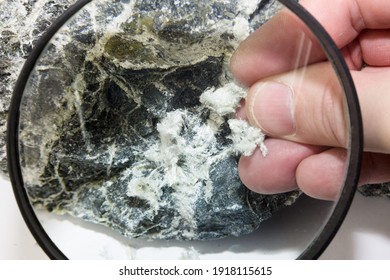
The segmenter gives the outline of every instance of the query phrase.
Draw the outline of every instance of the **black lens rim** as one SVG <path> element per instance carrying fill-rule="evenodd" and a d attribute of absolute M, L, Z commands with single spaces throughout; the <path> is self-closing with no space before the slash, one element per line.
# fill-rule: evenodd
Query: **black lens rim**
<path fill-rule="evenodd" d="M 302 253 L 297 259 L 315 259 L 319 258 L 336 234 L 344 220 L 347 214 L 356 192 L 359 179 L 363 150 L 363 129 L 360 106 L 355 86 L 351 75 L 347 65 L 343 57 L 338 48 L 327 32 L 317 20 L 295 0 L 278 0 L 300 18 L 317 38 L 325 52 L 335 71 L 343 88 L 347 102 L 347 106 L 349 114 L 350 137 L 349 156 L 347 171 L 347 175 L 345 179 L 343 188 L 338 199 L 331 215 L 322 230 Z"/>
<path fill-rule="evenodd" d="M 66 260 L 67 258 L 51 239 L 46 232 L 40 223 L 29 200 L 27 192 L 24 185 L 19 158 L 19 120 L 20 114 L 19 109 L 21 104 L 23 93 L 30 75 L 39 57 L 48 43 L 57 31 L 74 15 L 88 3 L 92 0 L 79 0 L 68 8 L 60 17 L 56 19 L 43 35 L 39 39 L 25 62 L 17 80 L 14 88 L 8 114 L 7 133 L 7 150 L 8 170 L 14 193 L 19 209 L 25 222 L 33 236 L 37 242 L 50 259 L 59 260 Z"/>
<path fill-rule="evenodd" d="M 312 33 L 316 35 L 318 40 L 325 51 L 337 74 L 344 91 L 350 118 L 350 139 L 349 162 L 343 189 L 331 215 L 321 231 L 303 252 L 299 255 L 297 259 L 317 259 L 327 247 L 339 229 L 351 205 L 358 184 L 363 148 L 363 129 L 359 102 L 354 84 L 348 68 L 336 45 L 318 21 L 295 0 L 278 0 L 295 14 L 308 26 Z M 76 13 L 92 0 L 80 0 L 71 6 L 54 22 L 37 42 L 25 63 L 16 82 L 9 108 L 7 130 L 7 152 L 8 166 L 10 178 L 17 203 L 24 220 L 33 236 L 37 242 L 50 259 L 63 260 L 68 259 L 50 238 L 40 223 L 29 200 L 27 192 L 24 186 L 19 157 L 19 110 L 24 90 L 31 72 L 44 48 L 57 31 Z"/>

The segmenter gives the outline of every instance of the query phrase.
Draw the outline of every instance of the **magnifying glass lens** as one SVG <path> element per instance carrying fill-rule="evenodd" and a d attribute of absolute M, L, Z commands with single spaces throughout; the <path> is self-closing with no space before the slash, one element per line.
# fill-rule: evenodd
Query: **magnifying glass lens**
<path fill-rule="evenodd" d="M 341 221 L 350 201 L 356 179 L 357 165 L 350 165 L 351 156 L 359 153 L 355 142 L 351 124 L 359 130 L 353 87 L 343 60 L 319 24 L 292 1 L 283 1 L 289 8 L 275 1 L 210 1 L 206 2 L 170 1 L 98 1 L 80 1 L 53 25 L 27 62 L 15 93 L 10 119 L 10 146 L 16 156 L 10 158 L 17 196 L 23 201 L 21 208 L 41 246 L 52 258 L 99 259 L 113 258 L 150 259 L 243 259 L 316 257 L 324 248 Z M 271 80 L 287 86 L 291 92 L 291 97 L 317 101 L 316 105 L 306 107 L 305 125 L 296 124 L 293 131 L 299 138 L 279 147 L 269 131 L 262 131 L 248 123 L 244 114 L 238 119 L 236 112 L 243 109 L 249 87 L 259 81 Z M 327 138 L 315 139 L 306 129 L 313 125 L 320 105 L 326 105 L 325 110 L 340 111 L 345 119 L 343 135 L 349 140 L 343 148 L 333 149 Z M 324 198 L 337 198 L 335 202 L 313 199 L 302 193 L 295 172 L 288 169 L 304 160 L 298 149 L 310 150 L 310 156 L 337 157 L 338 170 L 335 174 L 332 166 L 319 167 L 315 160 L 306 167 L 313 170 L 306 178 L 305 189 L 328 183 Z M 270 196 L 249 190 L 239 176 L 256 176 L 258 182 L 276 179 L 274 187 L 284 191 Z M 231 74 L 230 59 L 240 45 L 240 51 L 248 50 L 248 56 L 243 55 Z M 248 169 L 253 175 L 247 175 L 238 168 L 240 158 L 255 165 Z M 269 125 L 278 122 L 276 113 L 267 107 Z M 318 130 L 326 132 L 332 120 L 327 119 Z M 334 100 L 340 101 L 343 107 L 332 108 Z"/>

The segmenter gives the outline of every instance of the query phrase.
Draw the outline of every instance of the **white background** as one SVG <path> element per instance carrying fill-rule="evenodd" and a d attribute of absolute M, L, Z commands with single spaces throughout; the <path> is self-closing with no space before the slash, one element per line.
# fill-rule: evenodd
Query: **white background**
<path fill-rule="evenodd" d="M 385 259 L 390 260 L 390 200 L 382 198 L 366 198 L 357 194 L 347 217 L 337 235 L 321 257 L 323 259 Z M 10 183 L 0 177 L 0 222 L 1 226 L 0 231 L 0 259 L 47 259 L 47 257 L 34 240 L 27 228 L 20 214 L 15 201 Z"/>

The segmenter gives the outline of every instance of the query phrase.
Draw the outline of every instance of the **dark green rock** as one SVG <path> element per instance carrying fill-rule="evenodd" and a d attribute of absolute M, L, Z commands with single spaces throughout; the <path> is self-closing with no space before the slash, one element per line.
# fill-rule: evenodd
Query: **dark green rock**
<path fill-rule="evenodd" d="M 236 236 L 252 232 L 278 208 L 291 204 L 299 194 L 295 193 L 277 196 L 265 196 L 252 193 L 243 186 L 238 176 L 237 157 L 229 137 L 231 132 L 226 122 L 229 116 L 219 116 L 221 122 L 212 130 L 210 124 L 214 113 L 200 102 L 200 97 L 206 90 L 223 87 L 232 81 L 228 65 L 230 56 L 240 40 L 233 32 L 234 17 L 248 20 L 248 29 L 255 25 L 251 20 L 250 8 L 242 8 L 239 2 L 199 1 L 178 2 L 166 1 L 93 1 L 57 34 L 41 56 L 26 88 L 21 108 L 21 158 L 26 187 L 34 205 L 58 213 L 68 213 L 88 221 L 105 225 L 129 237 L 144 237 L 162 239 L 214 239 L 232 235 Z"/>
<path fill-rule="evenodd" d="M 262 1 L 259 6 L 247 10 L 238 8 L 239 1 L 107 1 L 95 0 L 70 21 L 48 46 L 32 74 L 22 102 L 20 131 L 21 163 L 28 192 L 34 205 L 58 213 L 68 213 L 82 219 L 107 226 L 126 236 L 165 239 L 212 239 L 250 233 L 280 208 L 293 203 L 299 194 L 295 192 L 272 196 L 259 195 L 246 189 L 239 180 L 237 169 L 237 156 L 231 149 L 230 130 L 226 121 L 230 116 L 222 116 L 223 123 L 216 130 L 211 143 L 203 147 L 198 134 L 201 128 L 206 128 L 212 112 L 200 103 L 199 97 L 206 89 L 222 87 L 233 80 L 228 70 L 229 58 L 239 41 L 232 27 L 236 18 L 241 17 L 248 21 L 248 25 L 252 30 L 263 24 L 276 8 L 275 1 Z M 0 37 L 0 55 L 7 58 L 0 61 L 1 114 L 5 116 L 13 84 L 17 75 L 12 66 L 16 57 L 26 57 L 35 41 L 47 27 L 72 1 L 43 1 L 43 15 L 33 26 L 34 30 L 27 30 L 20 36 L 34 36 L 18 42 L 15 30 L 5 29 Z M 168 141 L 173 147 L 190 149 L 189 153 L 177 151 L 177 158 L 171 158 L 174 165 L 164 160 L 176 154 L 171 151 L 161 155 L 162 140 L 158 127 L 167 117 L 170 112 L 178 112 L 183 115 L 181 129 L 177 137 L 171 137 Z M 175 181 L 168 175 L 175 170 L 183 173 L 186 180 Z M 195 175 L 192 165 L 195 161 L 200 169 L 207 165 L 207 174 Z M 31 14 L 34 3 L 25 2 L 26 15 Z M 5 170 L 5 155 L 0 158 L 2 169 Z M 5 3 L 12 7 L 11 1 L 4 1 L 0 6 L 4 8 Z M 5 117 L 1 121 L 0 126 L 5 128 Z M 1 137 L 0 146 L 5 145 Z M 195 153 L 201 147 L 202 153 Z"/>

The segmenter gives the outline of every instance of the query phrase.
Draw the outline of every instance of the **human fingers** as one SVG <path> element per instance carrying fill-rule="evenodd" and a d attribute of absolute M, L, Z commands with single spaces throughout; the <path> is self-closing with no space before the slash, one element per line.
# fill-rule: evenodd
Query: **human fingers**
<path fill-rule="evenodd" d="M 246 39 L 237 50 L 231 60 L 231 68 L 233 73 L 242 84 L 249 86 L 258 80 L 265 77 L 288 71 L 297 66 L 301 66 L 306 63 L 311 63 L 323 60 L 325 56 L 315 37 L 302 22 L 289 11 L 284 9 Z M 357 38 L 360 33 L 363 29 L 385 29 L 390 28 L 390 1 L 384 0 L 364 1 L 366 0 L 334 0 L 331 6 L 327 1 L 316 0 L 306 1 L 301 1 L 301 3 L 323 25 L 340 49 L 345 47 Z M 310 42 L 310 54 L 307 60 L 296 61 L 302 41 L 302 36 L 306 37 L 307 41 Z"/>
<path fill-rule="evenodd" d="M 362 31 L 356 40 L 352 42 L 342 49 L 341 48 L 341 52 L 350 70 L 360 70 L 364 66 L 362 65 L 376 67 L 390 66 L 390 29 L 385 29 L 381 30 L 375 29 L 371 29 Z"/>
<path fill-rule="evenodd" d="M 274 194 L 287 192 L 292 190 L 299 189 L 309 196 L 319 199 L 328 200 L 335 200 L 339 194 L 345 179 L 348 161 L 348 150 L 341 148 L 330 148 L 306 145 L 292 142 L 280 139 L 274 139 L 270 138 L 266 140 L 266 144 L 270 152 L 265 158 L 258 149 L 251 157 L 241 157 L 239 164 L 239 172 L 242 182 L 250 189 L 258 193 L 267 194 Z M 390 181 L 390 155 L 376 153 L 364 152 L 362 160 L 362 165 L 360 175 L 359 186 L 367 184 L 376 184 Z"/>
<path fill-rule="evenodd" d="M 245 86 L 249 86 L 259 79 L 287 71 L 297 66 L 301 66 L 304 62 L 297 61 L 298 55 L 302 50 L 304 46 L 311 48 L 310 55 L 310 62 L 321 60 L 325 58 L 322 51 L 314 53 L 320 46 L 312 47 L 310 42 L 316 42 L 315 39 L 308 40 L 310 33 L 303 23 L 290 12 L 286 10 L 282 10 L 265 24 L 242 42 L 232 57 L 230 62 L 231 70 L 236 79 Z"/>
<path fill-rule="evenodd" d="M 269 152 L 265 158 L 257 148 L 254 154 L 249 157 L 241 156 L 238 167 L 241 180 L 248 188 L 256 192 L 267 194 L 281 193 L 293 190 L 298 188 L 296 180 L 296 171 L 297 167 L 301 161 L 308 157 L 324 150 L 326 148 L 322 147 L 314 146 L 291 142 L 287 140 L 267 138 L 265 143 Z"/>
<path fill-rule="evenodd" d="M 328 149 L 324 147 L 313 146 L 296 143 L 278 139 L 268 139 L 267 146 L 271 152 L 265 157 L 258 151 L 253 155 L 249 157 L 241 157 L 239 164 L 239 172 L 242 182 L 250 189 L 255 192 L 265 194 L 277 194 L 299 189 L 309 196 L 320 199 L 327 200 L 335 200 L 342 186 L 346 174 L 347 156 L 346 150 L 342 148 L 334 148 Z"/>
<path fill-rule="evenodd" d="M 359 36 L 359 43 L 361 50 L 362 61 L 367 65 L 372 66 L 390 66 L 390 29 L 386 29 L 384 30 L 366 30 L 362 32 Z"/>
<path fill-rule="evenodd" d="M 347 150 L 342 148 L 332 148 L 320 153 L 312 155 L 302 160 L 297 167 L 296 172 L 296 179 L 300 189 L 306 194 L 314 198 L 328 200 L 335 200 L 340 191 L 346 175 L 347 159 Z"/>
<path fill-rule="evenodd" d="M 324 146 L 348 148 L 348 116 L 344 97 L 340 84 L 329 62 L 322 62 L 310 66 L 303 70 L 299 70 L 267 78 L 253 85 L 249 90 L 246 103 L 246 113 L 250 123 L 262 129 L 267 135 L 296 142 Z M 352 76 L 356 85 L 361 107 L 364 131 L 365 151 L 385 153 L 390 153 L 390 112 L 389 108 L 390 104 L 390 84 L 389 80 L 390 68 L 382 68 L 378 71 L 373 71 L 368 68 L 363 71 L 351 71 Z"/>
<path fill-rule="evenodd" d="M 304 193 L 314 198 L 329 200 L 335 200 L 339 194 L 340 190 L 343 185 L 346 174 L 347 161 L 348 153 L 346 149 L 340 148 L 331 148 L 320 153 L 311 155 L 300 162 L 296 170 L 296 180 L 299 187 Z M 367 184 L 376 184 L 390 181 L 390 155 L 366 152 L 363 156 L 359 182 L 359 186 Z"/>
<path fill-rule="evenodd" d="M 357 91 L 362 114 L 364 138 L 364 151 L 388 154 L 390 153 L 390 110 L 388 109 L 390 105 L 390 97 L 389 93 L 390 89 L 390 67 L 373 68 L 368 67 L 360 71 L 353 71 L 352 75 Z"/>

